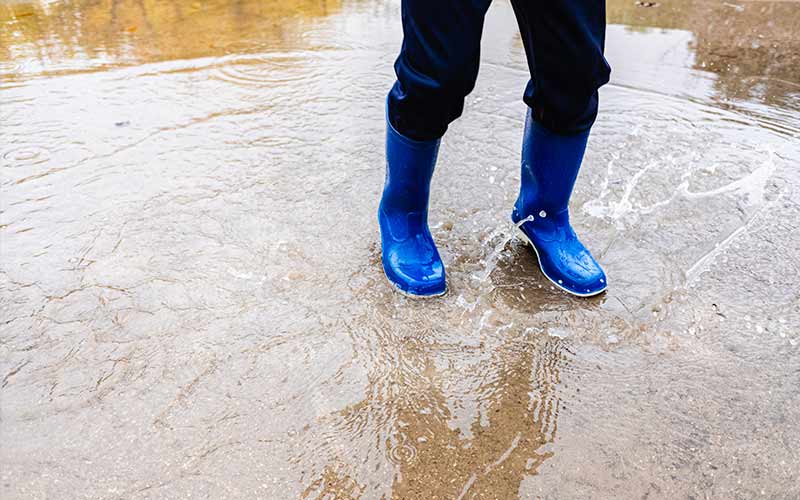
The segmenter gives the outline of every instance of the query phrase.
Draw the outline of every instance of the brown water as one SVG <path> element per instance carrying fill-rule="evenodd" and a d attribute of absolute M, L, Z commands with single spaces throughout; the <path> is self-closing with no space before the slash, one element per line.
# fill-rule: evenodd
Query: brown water
<path fill-rule="evenodd" d="M 151 0 L 0 1 L 0 254 L 0 353 L 1 357 L 0 495 L 4 500 L 48 498 L 485 499 L 800 498 L 800 2 L 667 0 L 653 7 L 609 1 L 608 57 L 614 69 L 572 205 L 574 223 L 607 270 L 612 288 L 600 298 L 580 301 L 553 290 L 536 268 L 534 255 L 514 237 L 508 217 L 516 192 L 526 64 L 509 3 L 497 0 L 487 20 L 481 76 L 464 114 L 445 137 L 433 189 L 431 223 L 448 271 L 450 293 L 441 300 L 417 302 L 394 294 L 381 273 L 375 213 L 383 179 L 383 101 L 400 41 L 399 1 Z"/>

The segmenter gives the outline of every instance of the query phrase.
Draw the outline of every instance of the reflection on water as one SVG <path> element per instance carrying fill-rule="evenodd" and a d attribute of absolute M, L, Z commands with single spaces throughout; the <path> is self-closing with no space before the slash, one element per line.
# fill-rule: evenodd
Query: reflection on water
<path fill-rule="evenodd" d="M 303 21 L 335 13 L 341 8 L 341 0 L 245 1 L 206 1 L 108 0 L 93 2 L 82 0 L 69 0 L 53 2 L 5 2 L 0 5 L 0 23 L 4 28 L 0 34 L 0 65 L 4 79 L 19 79 L 27 75 L 46 74 L 104 68 L 155 61 L 186 59 L 297 47 L 297 42 L 303 38 Z"/>
<path fill-rule="evenodd" d="M 757 1 L 733 2 L 714 2 L 690 0 L 679 0 L 662 3 L 656 8 L 641 8 L 631 2 L 613 1 L 608 3 L 609 22 L 626 25 L 631 29 L 665 29 L 689 31 L 693 38 L 688 45 L 694 55 L 694 69 L 717 73 L 716 87 L 722 98 L 750 98 L 769 103 L 778 102 L 789 94 L 794 94 L 794 109 L 798 111 L 797 97 L 800 92 L 797 74 L 800 67 L 800 40 L 797 36 L 797 27 L 800 23 L 800 7 L 796 1 L 773 2 Z"/>
<path fill-rule="evenodd" d="M 178 1 L 174 2 L 119 0 L 92 1 L 66 0 L 53 2 L 12 1 L 0 4 L 0 68 L 3 78 L 13 80 L 29 75 L 159 61 L 279 50 L 283 47 L 295 48 L 308 35 L 303 20 L 334 14 L 342 10 L 342 0 L 247 1 Z M 717 88 L 722 98 L 750 98 L 769 103 L 788 98 L 797 111 L 800 88 L 796 78 L 800 67 L 800 41 L 796 35 L 800 12 L 796 1 L 747 1 L 740 4 L 699 0 L 678 0 L 648 8 L 626 0 L 609 0 L 608 5 L 608 23 L 626 25 L 630 30 L 655 29 L 683 30 L 693 34 L 687 45 L 694 55 L 694 68 L 718 74 Z M 325 41 L 337 45 L 336 38 Z"/>
<path fill-rule="evenodd" d="M 391 498 L 483 498 L 514 497 L 525 475 L 534 474 L 540 463 L 553 454 L 544 447 L 554 441 L 559 402 L 555 393 L 559 378 L 559 365 L 566 360 L 565 345 L 557 339 L 547 339 L 503 328 L 504 337 L 501 343 L 490 351 L 483 346 L 430 346 L 425 339 L 407 339 L 386 348 L 394 350 L 390 372 L 371 376 L 365 399 L 341 412 L 341 432 L 359 436 L 378 412 L 385 421 L 377 431 L 388 461 L 396 467 L 391 482 Z M 353 483 L 341 477 L 331 478 L 327 468 L 322 477 L 312 482 L 303 498 L 353 498 Z M 471 372 L 454 369 L 472 357 L 480 357 L 485 365 Z M 464 421 L 456 414 L 465 414 L 469 417 Z"/>
<path fill-rule="evenodd" d="M 540 276 L 531 250 L 516 240 L 507 214 L 516 194 L 525 61 L 509 2 L 497 0 L 488 17 L 478 87 L 444 141 L 432 193 L 431 224 L 448 270 L 450 293 L 440 301 L 416 302 L 395 295 L 381 274 L 374 211 L 383 178 L 383 104 L 400 38 L 398 0 L 16 1 L 0 3 L 0 205 L 0 261 L 3 445 L 0 449 L 0 497 L 47 498 L 78 490 L 91 498 L 268 498 L 343 499 L 494 498 L 792 498 L 800 496 L 798 372 L 800 309 L 797 275 L 800 198 L 798 2 L 676 0 L 646 8 L 627 1 L 609 1 L 608 54 L 614 69 L 573 202 L 573 221 L 609 272 L 612 288 L 603 296 L 583 301 L 558 293 Z"/>

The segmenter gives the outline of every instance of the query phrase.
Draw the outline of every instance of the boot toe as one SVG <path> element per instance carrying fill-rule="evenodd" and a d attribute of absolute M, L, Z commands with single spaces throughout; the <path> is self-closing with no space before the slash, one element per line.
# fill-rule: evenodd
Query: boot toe
<path fill-rule="evenodd" d="M 542 269 L 547 277 L 561 288 L 575 295 L 588 296 L 599 294 L 607 288 L 606 275 L 600 266 L 586 249 L 581 244 L 581 248 L 564 248 L 556 252 L 558 258 L 553 259 L 545 257 L 541 261 Z"/>
<path fill-rule="evenodd" d="M 540 268 L 547 279 L 563 290 L 574 295 L 587 297 L 599 294 L 607 288 L 607 280 L 604 271 L 581 242 L 577 238 L 571 230 L 559 231 L 542 231 L 538 233 L 523 225 L 520 229 L 537 254 Z"/>
<path fill-rule="evenodd" d="M 446 281 L 444 267 L 441 261 L 423 262 L 412 262 L 394 259 L 389 259 L 384 265 L 385 273 L 390 282 L 403 292 L 409 295 L 420 296 L 436 296 L 444 294 L 446 290 Z"/>

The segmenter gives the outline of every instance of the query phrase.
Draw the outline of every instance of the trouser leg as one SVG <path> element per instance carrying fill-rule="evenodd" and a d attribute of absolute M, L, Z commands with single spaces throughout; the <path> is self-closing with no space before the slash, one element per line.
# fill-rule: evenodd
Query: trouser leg
<path fill-rule="evenodd" d="M 605 0 L 511 0 L 517 17 L 527 57 L 531 78 L 524 93 L 524 101 L 533 111 L 533 119 L 555 133 L 570 134 L 588 130 L 596 118 L 598 106 L 598 88 L 608 82 L 611 69 L 604 57 L 605 22 Z"/>
<path fill-rule="evenodd" d="M 478 72 L 481 36 L 485 15 L 491 0 L 402 0 L 402 16 L 404 37 L 401 52 L 395 63 L 397 80 L 388 96 L 388 118 L 393 127 L 401 134 L 411 139 L 424 141 L 440 138 L 445 132 L 449 124 L 461 115 L 465 96 L 473 89 Z"/>

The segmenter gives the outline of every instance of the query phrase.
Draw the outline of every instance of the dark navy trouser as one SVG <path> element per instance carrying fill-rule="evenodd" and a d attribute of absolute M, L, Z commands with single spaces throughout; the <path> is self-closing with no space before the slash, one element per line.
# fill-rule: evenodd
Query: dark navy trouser
<path fill-rule="evenodd" d="M 402 0 L 402 15 L 404 38 L 401 52 L 395 63 L 397 81 L 389 94 L 388 103 L 389 120 L 398 132 L 417 141 L 441 138 L 450 123 L 461 115 L 465 96 L 473 89 L 478 72 L 481 38 L 485 14 L 492 0 Z M 609 81 L 610 69 L 603 55 L 605 31 L 605 0 L 511 0 L 519 25 L 531 75 L 523 99 L 532 109 L 534 119 L 552 131 L 565 134 L 580 132 L 590 128 L 597 116 L 598 98 L 597 89 Z"/>

